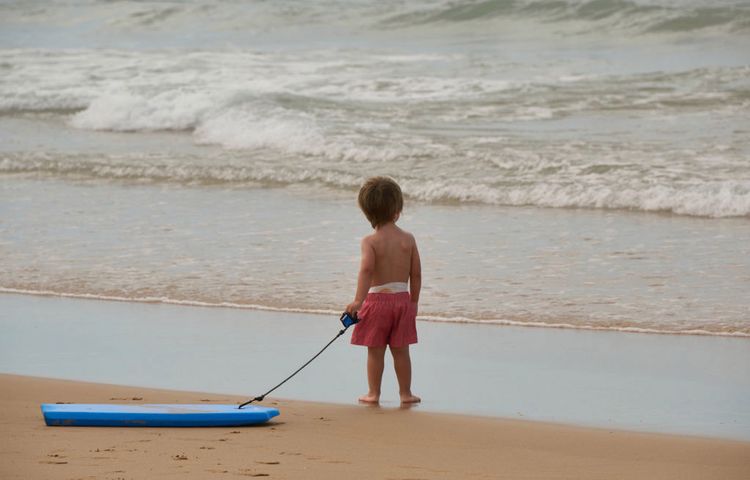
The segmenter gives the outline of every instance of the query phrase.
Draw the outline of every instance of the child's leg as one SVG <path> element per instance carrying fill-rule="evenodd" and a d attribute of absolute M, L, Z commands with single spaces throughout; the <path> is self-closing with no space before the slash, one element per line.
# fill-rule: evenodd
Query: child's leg
<path fill-rule="evenodd" d="M 400 399 L 402 403 L 416 403 L 422 400 L 411 393 L 411 363 L 409 351 L 409 345 L 403 347 L 390 347 L 394 362 L 394 366 L 399 386 Z"/>
<path fill-rule="evenodd" d="M 369 390 L 368 394 L 359 398 L 359 401 L 370 403 L 378 403 L 381 390 L 381 384 L 384 367 L 384 358 L 386 347 L 368 347 L 367 371 Z"/>

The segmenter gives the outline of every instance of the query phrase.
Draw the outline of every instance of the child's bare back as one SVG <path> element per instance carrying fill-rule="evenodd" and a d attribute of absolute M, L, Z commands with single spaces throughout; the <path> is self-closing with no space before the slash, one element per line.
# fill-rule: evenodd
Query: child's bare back
<path fill-rule="evenodd" d="M 394 282 L 409 282 L 412 270 L 417 270 L 418 258 L 415 239 L 411 234 L 401 229 L 392 222 L 379 228 L 372 234 L 364 237 L 362 246 L 363 250 L 369 250 L 368 254 L 374 257 L 374 266 L 372 274 L 371 286 L 379 286 Z M 414 299 L 412 295 L 412 301 L 415 302 L 419 299 Z M 384 288 L 381 292 L 386 293 Z"/>

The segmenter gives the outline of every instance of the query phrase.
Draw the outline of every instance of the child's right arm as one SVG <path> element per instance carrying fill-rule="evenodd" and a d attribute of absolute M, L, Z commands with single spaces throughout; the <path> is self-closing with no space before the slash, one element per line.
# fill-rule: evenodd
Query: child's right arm
<path fill-rule="evenodd" d="M 361 259 L 360 268 L 358 276 L 357 289 L 354 301 L 346 307 L 346 311 L 355 316 L 360 308 L 370 288 L 375 266 L 375 251 L 367 236 L 361 241 Z"/>

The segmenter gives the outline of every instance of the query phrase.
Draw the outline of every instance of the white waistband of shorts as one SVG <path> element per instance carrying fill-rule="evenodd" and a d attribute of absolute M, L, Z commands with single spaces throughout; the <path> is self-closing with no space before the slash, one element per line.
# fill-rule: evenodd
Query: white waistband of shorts
<path fill-rule="evenodd" d="M 377 286 L 373 286 L 369 289 L 369 293 L 395 293 L 408 292 L 408 282 L 391 282 Z"/>

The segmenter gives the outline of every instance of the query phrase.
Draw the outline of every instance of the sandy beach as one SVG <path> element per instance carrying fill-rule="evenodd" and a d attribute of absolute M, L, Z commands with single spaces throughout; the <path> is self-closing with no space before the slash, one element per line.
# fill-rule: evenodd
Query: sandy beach
<path fill-rule="evenodd" d="M 408 409 L 350 406 L 268 399 L 265 404 L 277 406 L 282 414 L 263 427 L 193 429 L 46 427 L 38 405 L 50 402 L 125 403 L 236 403 L 242 398 L 236 397 L 66 381 L 0 374 L 0 406 L 2 429 L 0 452 L 0 476 L 4 479 L 62 479 L 209 478 L 252 477 L 324 479 L 550 478 L 593 479 L 746 479 L 750 474 L 750 443 L 700 438 L 582 428 L 545 423 L 429 413 Z"/>

